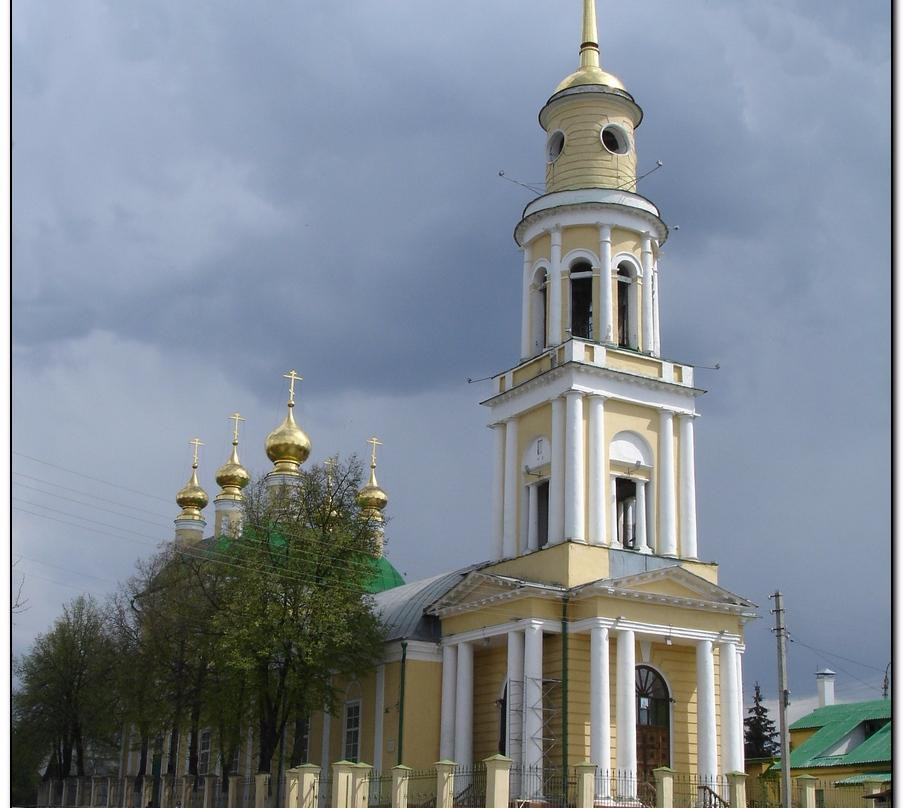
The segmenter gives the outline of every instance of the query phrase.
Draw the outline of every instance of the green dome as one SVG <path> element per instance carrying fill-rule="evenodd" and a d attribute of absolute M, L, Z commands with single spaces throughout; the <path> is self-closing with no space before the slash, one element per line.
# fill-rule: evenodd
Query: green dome
<path fill-rule="evenodd" d="M 388 560 L 383 555 L 374 561 L 375 568 L 374 573 L 370 581 L 366 587 L 366 591 L 371 594 L 376 594 L 405 584 L 406 583 L 402 576 Z"/>

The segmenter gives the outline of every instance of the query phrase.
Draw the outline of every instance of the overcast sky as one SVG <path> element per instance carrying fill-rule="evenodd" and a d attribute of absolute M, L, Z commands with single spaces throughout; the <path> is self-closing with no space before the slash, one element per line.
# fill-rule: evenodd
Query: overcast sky
<path fill-rule="evenodd" d="M 511 234 L 531 193 L 497 175 L 538 183 L 544 175 L 544 137 L 535 116 L 558 82 L 578 65 L 579 0 L 241 2 L 81 0 L 77 3 L 16 3 L 13 16 L 13 553 L 30 607 L 14 621 L 13 651 L 20 654 L 80 590 L 103 596 L 172 533 L 175 494 L 189 476 L 191 437 L 203 439 L 201 479 L 213 499 L 215 469 L 227 458 L 233 410 L 245 415 L 239 453 L 250 471 L 267 471 L 263 440 L 284 415 L 288 368 L 304 375 L 296 414 L 313 441 L 313 459 L 365 451 L 368 436 L 380 435 L 379 479 L 390 495 L 387 555 L 410 580 L 487 558 L 491 443 L 483 407 L 488 383 L 465 383 L 514 365 L 519 353 L 521 259 Z M 720 583 L 760 604 L 760 619 L 748 626 L 744 681 L 748 703 L 755 679 L 771 699 L 777 688 L 769 592 L 784 591 L 791 634 L 791 688 L 798 711 L 815 691 L 814 672 L 829 664 L 841 699 L 877 698 L 890 650 L 889 20 L 887 3 L 791 0 L 600 3 L 599 13 L 603 65 L 622 79 L 646 113 L 637 137 L 640 172 L 665 163 L 639 187 L 675 226 L 660 262 L 663 354 L 720 371 L 698 369 L 697 479 L 701 556 L 720 563 Z"/>

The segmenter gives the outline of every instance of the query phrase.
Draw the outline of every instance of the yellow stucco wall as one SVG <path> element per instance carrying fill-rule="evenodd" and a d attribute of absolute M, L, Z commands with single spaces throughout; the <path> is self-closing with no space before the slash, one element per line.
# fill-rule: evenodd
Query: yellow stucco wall
<path fill-rule="evenodd" d="M 507 649 L 503 643 L 489 648 L 479 648 L 475 650 L 474 659 L 475 680 L 474 678 L 473 751 L 475 760 L 481 760 L 498 752 L 499 733 L 501 708 L 497 702 L 502 696 L 502 689 L 505 683 L 507 666 Z"/>
<path fill-rule="evenodd" d="M 404 725 L 403 753 L 404 763 L 414 768 L 426 768 L 439 759 L 442 675 L 442 663 L 407 660 Z M 395 753 L 388 757 L 384 752 L 385 769 L 395 765 Z M 387 706 L 395 701 L 387 698 Z"/>

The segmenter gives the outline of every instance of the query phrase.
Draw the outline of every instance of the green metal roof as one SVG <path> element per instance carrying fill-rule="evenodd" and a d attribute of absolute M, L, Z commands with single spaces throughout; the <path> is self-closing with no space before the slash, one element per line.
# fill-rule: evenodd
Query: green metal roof
<path fill-rule="evenodd" d="M 402 576 L 385 556 L 380 556 L 375 562 L 375 572 L 366 587 L 366 591 L 371 594 L 382 592 L 405 584 L 405 580 Z"/>
<path fill-rule="evenodd" d="M 791 751 L 790 761 L 792 769 L 856 765 L 860 766 L 891 763 L 891 701 L 880 700 L 831 705 L 819 708 L 790 725 L 790 730 L 816 729 L 815 733 Z M 830 755 L 826 754 L 864 721 L 889 719 L 887 723 L 848 752 Z M 781 768 L 777 762 L 771 769 Z"/>
<path fill-rule="evenodd" d="M 839 786 L 856 785 L 871 781 L 886 782 L 891 782 L 892 776 L 890 772 L 885 772 L 881 773 L 870 773 L 853 775 L 834 782 L 834 786 Z"/>

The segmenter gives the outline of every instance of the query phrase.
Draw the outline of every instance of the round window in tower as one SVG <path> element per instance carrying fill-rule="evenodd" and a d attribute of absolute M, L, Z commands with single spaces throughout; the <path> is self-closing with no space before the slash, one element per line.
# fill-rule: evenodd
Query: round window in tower
<path fill-rule="evenodd" d="M 607 150 L 613 154 L 622 155 L 628 153 L 630 146 L 629 138 L 625 130 L 621 127 L 613 124 L 610 124 L 603 127 L 601 131 L 601 139 L 602 143 Z"/>
<path fill-rule="evenodd" d="M 555 130 L 549 137 L 547 143 L 547 162 L 551 163 L 555 161 L 563 151 L 565 140 L 565 136 L 563 130 Z"/>

